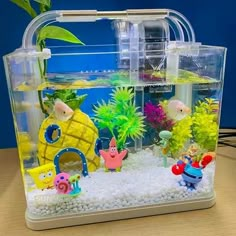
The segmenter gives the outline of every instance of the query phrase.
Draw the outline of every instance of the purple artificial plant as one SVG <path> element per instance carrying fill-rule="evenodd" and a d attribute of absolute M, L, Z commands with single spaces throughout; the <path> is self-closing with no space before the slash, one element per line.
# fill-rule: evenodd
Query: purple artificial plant
<path fill-rule="evenodd" d="M 159 132 L 163 130 L 168 130 L 169 132 L 172 128 L 174 124 L 174 121 L 168 118 L 163 108 L 160 104 L 156 105 L 155 105 L 150 102 L 149 102 L 145 104 L 144 111 L 144 115 L 145 113 L 147 123 L 153 128 L 157 131 Z"/>

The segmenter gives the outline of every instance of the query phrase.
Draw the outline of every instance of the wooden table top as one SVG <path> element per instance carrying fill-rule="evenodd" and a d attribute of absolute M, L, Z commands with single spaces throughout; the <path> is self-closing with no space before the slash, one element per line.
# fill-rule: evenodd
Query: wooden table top
<path fill-rule="evenodd" d="M 56 229 L 41 231 L 32 231 L 25 226 L 25 222 L 24 215 L 26 206 L 23 186 L 20 171 L 18 157 L 16 149 L 6 149 L 0 150 L 0 171 L 1 175 L 0 194 L 0 236 L 5 235 L 20 235 L 24 236 L 31 235 L 54 235 L 58 236 L 62 235 L 101 236 L 114 236 L 119 235 L 152 236 L 183 236 L 188 235 L 193 236 L 218 235 L 231 236 L 236 236 L 236 149 L 224 146 L 218 148 L 215 189 L 216 191 L 216 205 L 209 209 L 147 217 L 94 224 L 79 226 Z"/>

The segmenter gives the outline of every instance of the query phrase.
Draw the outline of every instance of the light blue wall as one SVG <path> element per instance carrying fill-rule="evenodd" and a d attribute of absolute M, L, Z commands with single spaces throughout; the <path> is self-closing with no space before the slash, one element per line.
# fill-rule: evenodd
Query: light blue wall
<path fill-rule="evenodd" d="M 236 2 L 232 0 L 218 1 L 220 0 L 200 0 L 196 1 L 178 0 L 160 0 L 156 1 L 150 0 L 141 1 L 135 0 L 118 0 L 120 1 L 104 0 L 97 1 L 89 0 L 85 1 L 63 0 L 52 0 L 53 4 L 53 9 L 86 9 L 109 10 L 119 10 L 139 8 L 169 8 L 177 10 L 185 15 L 189 19 L 193 26 L 198 40 L 206 44 L 224 46 L 228 48 L 228 52 L 225 81 L 221 127 L 236 127 L 235 96 L 236 82 L 234 76 L 233 69 L 236 65 L 236 25 L 235 12 Z M 27 14 L 19 9 L 8 0 L 1 3 L 0 18 L 0 38 L 0 54 L 1 56 L 12 51 L 20 46 L 23 33 L 30 19 Z M 15 140 L 13 124 L 6 85 L 3 63 L 0 63 L 0 74 L 1 86 L 0 99 L 1 103 L 0 122 L 0 148 L 12 147 L 16 145 Z M 86 43 L 101 43 L 109 37 L 108 32 L 100 33 L 98 28 L 93 34 L 97 37 L 90 37 L 90 31 L 85 28 L 81 31 L 83 29 L 76 29 L 70 28 L 74 31 L 78 32 Z"/>

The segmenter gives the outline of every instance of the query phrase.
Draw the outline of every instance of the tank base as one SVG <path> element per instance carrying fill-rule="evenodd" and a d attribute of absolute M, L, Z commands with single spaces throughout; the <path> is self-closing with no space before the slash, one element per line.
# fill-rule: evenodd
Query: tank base
<path fill-rule="evenodd" d="M 37 218 L 33 217 L 26 211 L 25 218 L 26 216 L 26 223 L 27 227 L 33 230 L 42 230 L 56 228 L 86 224 L 102 222 L 125 219 L 135 218 L 147 216 L 159 215 L 169 213 L 173 213 L 193 210 L 204 209 L 212 207 L 215 203 L 215 194 L 209 198 L 205 198 L 194 200 L 182 202 L 176 202 L 165 204 L 152 205 L 140 207 L 129 208 L 114 210 L 105 211 L 94 213 L 89 213 L 81 215 L 76 214 L 64 216 L 43 218 Z"/>

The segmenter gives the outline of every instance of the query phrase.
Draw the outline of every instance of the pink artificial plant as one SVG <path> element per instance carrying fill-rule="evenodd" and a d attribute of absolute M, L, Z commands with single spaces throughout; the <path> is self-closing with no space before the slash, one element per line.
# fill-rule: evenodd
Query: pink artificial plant
<path fill-rule="evenodd" d="M 156 105 L 155 105 L 150 102 L 148 102 L 147 104 L 146 102 L 144 109 L 144 113 L 146 117 L 146 120 L 152 128 L 156 129 L 158 132 L 162 130 L 171 130 L 174 124 L 174 121 L 168 118 L 163 108 L 160 104 Z"/>

